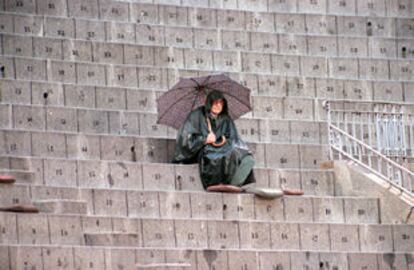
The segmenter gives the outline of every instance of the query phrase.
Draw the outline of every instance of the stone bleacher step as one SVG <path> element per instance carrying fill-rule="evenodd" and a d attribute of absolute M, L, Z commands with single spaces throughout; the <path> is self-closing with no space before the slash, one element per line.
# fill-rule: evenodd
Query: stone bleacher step
<path fill-rule="evenodd" d="M 6 183 L 3 181 L 1 181 L 2 176 L 8 176 L 15 179 L 16 180 L 11 183 L 32 183 L 35 173 L 30 171 L 20 170 L 0 169 L 0 183 Z"/>
<path fill-rule="evenodd" d="M 0 138 L 0 144 L 4 143 L 7 155 L 19 157 L 24 156 L 30 156 L 47 158 L 96 159 L 110 161 L 121 161 L 159 163 L 167 163 L 171 161 L 175 145 L 175 140 L 163 138 L 111 135 L 92 135 L 76 134 L 57 132 L 26 131 L 9 129 L 1 129 L 0 134 L 4 134 L 4 138 Z M 319 168 L 320 161 L 325 161 L 328 157 L 329 153 L 328 145 L 324 144 L 294 144 L 275 142 L 270 143 L 249 143 L 248 145 L 255 158 L 257 166 L 273 168 L 291 168 L 312 169 Z M 30 146 L 30 141 L 36 141 L 37 143 Z M 16 144 L 18 149 L 14 150 Z"/>
<path fill-rule="evenodd" d="M 286 196 L 272 200 L 265 200 L 248 193 L 232 194 L 207 192 L 203 191 L 149 190 L 112 189 L 106 188 L 76 188 L 37 186 L 31 186 L 19 184 L 0 187 L 0 205 L 9 205 L 13 203 L 20 203 L 43 202 L 39 205 L 43 212 L 51 213 L 76 214 L 91 214 L 108 217 L 151 218 L 200 218 L 230 220 L 234 219 L 247 220 L 273 220 L 293 222 L 297 221 L 320 222 L 345 222 L 349 224 L 364 223 L 379 223 L 379 202 L 377 197 L 330 196 L 322 195 Z"/>
<path fill-rule="evenodd" d="M 30 188 L 28 185 L 10 184 L 12 185 L 9 184 L 5 185 L 1 185 L 0 188 L 0 206 L 4 207 L 8 207 L 12 205 L 19 205 L 23 204 L 27 205 L 28 204 L 32 204 L 30 192 Z"/>
<path fill-rule="evenodd" d="M 67 267 L 62 269 L 104 269 L 108 270 L 133 269 L 140 267 L 144 269 L 151 269 L 150 266 L 154 266 L 156 270 L 167 269 L 182 269 L 185 264 L 191 264 L 191 269 L 206 270 L 210 269 L 223 270 L 245 269 L 280 270 L 316 269 L 323 270 L 342 270 L 346 269 L 355 270 L 367 269 L 372 270 L 412 270 L 414 266 L 414 255 L 410 253 L 397 253 L 373 252 L 367 253 L 353 252 L 342 253 L 310 251 L 270 251 L 203 249 L 156 249 L 77 246 L 65 247 L 46 245 L 0 245 L 0 257 L 3 269 L 58 269 L 56 266 L 63 264 Z M 173 262 L 183 265 L 178 268 L 172 267 Z"/>
<path fill-rule="evenodd" d="M 323 28 L 328 34 L 337 34 L 331 26 L 332 22 L 331 17 L 336 16 L 341 23 L 340 17 L 346 16 L 361 17 L 366 16 L 369 21 L 373 18 L 395 17 L 408 20 L 412 15 L 410 1 L 401 1 L 359 2 L 349 1 L 329 3 L 328 0 L 311 2 L 252 0 L 235 1 L 171 0 L 156 1 L 144 0 L 118 0 L 112 1 L 103 0 L 99 1 L 72 1 L 67 3 L 58 1 L 48 2 L 39 1 L 37 5 L 33 2 L 18 2 L 14 1 L 6 2 L 1 6 L 1 10 L 8 14 L 47 16 L 54 16 L 63 20 L 70 18 L 98 20 L 108 23 L 122 23 L 133 22 L 138 23 L 169 24 L 175 26 L 201 26 L 211 28 L 216 27 L 228 29 L 237 29 L 241 28 L 239 16 L 246 16 L 247 30 L 269 31 L 274 28 L 265 23 L 269 20 L 273 19 L 273 15 L 280 17 L 278 22 L 290 19 L 295 22 L 299 16 L 326 16 L 327 26 L 315 25 L 319 33 Z M 206 13 L 212 14 L 219 19 L 205 18 Z M 295 27 L 281 29 L 285 31 L 301 28 L 292 23 Z M 354 19 L 358 27 L 365 22 L 365 17 L 362 22 Z M 365 28 L 359 32 L 367 32 Z M 54 21 L 54 24 L 62 25 Z M 94 34 L 92 38 L 97 38 Z"/>
<path fill-rule="evenodd" d="M 136 264 L 137 269 L 168 269 L 172 270 L 177 269 L 177 270 L 191 267 L 191 264 L 189 263 L 153 263 L 149 264 Z"/>
<path fill-rule="evenodd" d="M 170 222 L 163 222 L 159 220 L 143 220 L 144 233 L 140 233 L 138 228 L 134 228 L 135 231 L 125 232 L 119 232 L 85 233 L 85 246 L 116 247 L 167 248 L 181 248 L 243 250 L 270 251 L 281 250 L 343 252 L 414 252 L 414 244 L 410 239 L 414 232 L 413 228 L 407 225 L 365 225 L 361 226 L 334 224 L 327 225 L 322 224 L 290 223 L 224 222 L 189 222 L 176 220 L 174 225 Z M 160 224 L 167 225 L 162 228 L 157 228 Z"/>
<path fill-rule="evenodd" d="M 35 183 L 31 183 L 33 199 L 73 198 L 77 196 L 77 189 L 82 188 L 144 190 L 152 190 L 163 191 L 167 190 L 194 191 L 203 191 L 197 164 L 189 165 L 182 165 L 167 163 L 151 163 L 120 161 L 105 161 L 94 159 L 47 158 L 29 157 L 14 157 L 4 155 L 5 161 L 11 163 L 11 167 L 15 169 L 24 170 L 28 167 L 35 172 Z M 258 165 L 254 170 L 255 177 L 258 184 L 264 187 L 278 188 L 281 184 L 289 188 L 300 188 L 304 190 L 306 195 L 322 195 L 335 196 L 334 190 L 336 179 L 332 169 L 327 170 L 318 168 L 308 169 L 288 168 L 266 168 Z M 288 148 L 280 158 L 293 158 Z M 286 147 L 281 146 L 280 150 Z"/>
<path fill-rule="evenodd" d="M 262 251 L 289 250 L 343 252 L 414 252 L 414 227 L 410 225 L 394 224 L 364 224 L 364 225 L 329 223 L 297 222 L 251 221 L 194 219 L 139 219 L 114 217 L 108 218 L 93 215 L 83 216 L 41 213 L 33 215 L 8 213 L 0 213 L 0 227 L 4 233 L 1 240 L 3 245 L 10 244 L 32 245 L 51 244 L 65 247 L 85 245 L 85 232 L 96 239 L 95 245 L 123 246 L 127 244 L 138 243 L 135 247 L 148 248 L 176 248 L 258 250 Z M 107 235 L 93 235 L 99 232 Z M 115 237 L 109 232 L 115 232 Z"/>
<path fill-rule="evenodd" d="M 4 119 L 4 126 L 0 124 L 0 128 L 9 128 L 13 126 L 15 130 L 22 130 L 62 132 L 75 133 L 100 134 L 123 134 L 162 138 L 175 139 L 177 135 L 177 131 L 169 127 L 157 124 L 157 114 L 150 112 L 140 112 L 122 109 L 116 110 L 111 110 L 103 108 L 92 108 L 85 109 L 73 107 L 53 106 L 43 106 L 31 104 L 28 105 L 0 103 L 0 118 Z M 235 121 L 236 126 L 246 142 L 276 142 L 314 144 L 325 143 L 327 140 L 325 132 L 326 128 L 323 122 L 299 119 L 287 119 L 281 115 L 277 119 L 269 118 L 262 118 L 254 116 L 239 119 Z M 263 106 L 257 103 L 256 108 L 264 108 L 266 105 L 262 102 Z M 117 96 L 123 96 L 122 92 L 111 94 Z M 288 106 L 287 100 L 283 100 L 287 104 L 282 106 Z M 297 103 L 304 101 L 299 99 Z M 292 115 L 289 112 L 286 116 Z"/>
<path fill-rule="evenodd" d="M 26 172 L 21 171 L 5 170 L 0 170 L 0 212 L 30 213 L 38 213 L 39 211 L 38 207 L 32 204 L 29 186 L 15 184 L 16 179 L 22 179 L 20 174 L 27 176 Z"/>
<path fill-rule="evenodd" d="M 31 192 L 32 198 L 34 201 L 51 200 L 65 200 L 76 201 L 80 200 L 80 189 L 76 188 L 60 187 L 49 186 L 37 185 L 31 185 Z"/>
<path fill-rule="evenodd" d="M 380 219 L 378 198 L 309 196 L 286 196 L 272 200 L 265 200 L 249 194 L 230 194 L 199 192 L 191 192 L 171 191 L 167 192 L 147 191 L 98 190 L 86 190 L 81 198 L 89 202 L 88 209 L 96 215 L 103 216 L 118 217 L 141 218 L 178 218 L 182 219 L 197 218 L 232 220 L 236 219 L 245 220 L 273 220 L 295 222 L 295 221 L 347 223 L 351 224 L 362 223 L 378 223 Z"/>
<path fill-rule="evenodd" d="M 136 31 L 137 35 L 143 35 L 146 27 L 152 27 L 163 30 L 161 33 L 152 31 L 155 39 L 160 41 L 152 44 L 145 42 L 145 38 L 134 40 L 134 36 L 128 40 L 115 38 L 110 35 L 106 36 L 102 33 L 93 33 L 100 35 L 93 40 L 81 34 L 96 29 L 98 23 L 102 28 L 107 24 L 113 24 L 107 21 L 101 21 L 99 22 L 88 20 L 90 23 L 94 23 L 95 28 L 91 28 L 79 21 L 86 22 L 86 18 L 70 18 L 75 21 L 77 35 L 69 35 L 65 37 L 60 36 L 56 37 L 52 30 L 45 31 L 45 33 L 13 33 L 13 31 L 5 29 L 1 29 L 3 33 L 8 34 L 19 35 L 20 43 L 26 43 L 22 37 L 30 37 L 35 35 L 39 38 L 55 38 L 72 44 L 76 41 L 91 42 L 98 43 L 98 49 L 101 42 L 112 43 L 118 45 L 132 46 L 136 45 L 157 47 L 158 46 L 170 46 L 176 50 L 189 48 L 230 51 L 238 49 L 243 52 L 248 51 L 252 51 L 256 52 L 261 50 L 267 53 L 273 53 L 277 52 L 277 38 L 282 40 L 288 34 L 282 29 L 274 29 L 270 27 L 258 31 L 254 29 L 247 30 L 242 33 L 243 27 L 236 29 L 229 28 L 227 23 L 219 26 L 220 30 L 211 28 L 218 26 L 212 25 L 208 27 L 184 23 L 184 25 L 175 25 L 153 22 L 139 23 L 137 29 L 130 29 L 130 31 Z M 381 33 L 371 29 L 368 34 L 364 26 L 366 17 L 362 19 L 353 18 L 348 19 L 347 16 L 337 16 L 340 33 L 334 34 L 337 30 L 331 29 L 326 33 L 322 33 L 313 28 L 317 25 L 317 20 L 307 17 L 306 20 L 312 20 L 308 24 L 306 28 L 298 29 L 299 25 L 294 27 L 296 28 L 287 30 L 291 35 L 299 39 L 308 36 L 313 37 L 315 36 L 325 40 L 339 36 L 338 45 L 340 49 L 340 53 L 344 52 L 347 56 L 367 56 L 366 49 L 349 52 L 343 49 L 340 45 L 355 42 L 358 46 L 362 47 L 360 40 L 370 37 L 401 39 L 405 38 L 408 39 L 412 37 L 411 33 Z M 335 56 L 337 51 L 332 49 L 336 47 L 336 43 L 324 50 L 320 50 L 316 46 L 312 46 L 307 50 L 304 44 L 297 42 L 295 48 L 285 48 L 285 41 L 281 46 L 280 52 L 289 54 L 307 52 L 319 56 Z M 44 19 L 45 23 L 69 24 L 68 19 L 34 16 L 20 14 L 18 15 L 2 13 L 1 15 L 15 20 L 16 24 L 21 25 L 23 20 L 29 18 Z M 401 50 L 401 48 L 394 45 L 393 51 L 374 54 L 370 53 L 370 57 L 374 58 L 379 56 L 386 57 L 396 56 L 403 58 L 411 57 L 411 51 L 406 51 L 395 53 L 395 50 Z M 206 35 L 218 34 L 223 37 L 223 42 L 212 41 L 213 46 L 202 46 L 203 38 L 198 32 L 205 32 L 209 33 Z M 117 52 L 108 57 L 99 57 L 99 52 L 94 51 L 95 61 L 104 61 L 111 60 L 116 63 L 122 62 L 122 53 Z M 31 48 L 24 48 L 20 50 L 11 51 L 11 41 L 4 42 L 6 45 L 5 54 L 31 55 Z M 133 26 L 132 22 L 126 23 L 115 23 L 106 31 L 121 32 Z M 37 53 L 40 46 L 35 43 L 36 57 L 45 56 L 50 58 L 59 59 L 63 54 L 61 50 L 53 54 L 43 53 Z M 375 18 L 382 22 L 382 26 L 386 28 L 385 32 L 389 31 L 391 27 L 395 27 L 395 20 L 392 18 Z M 296 15 L 290 15 L 291 25 L 304 24 L 305 14 L 298 14 Z M 91 52 L 85 51 L 81 57 L 74 57 L 70 54 L 64 54 L 65 58 L 80 58 L 83 60 L 92 60 Z M 176 53 L 176 60 L 169 63 L 169 66 L 183 67 L 183 57 Z M 353 25 L 353 28 L 361 28 L 360 31 L 352 33 L 343 32 L 341 28 L 346 28 L 348 23 Z M 163 34 L 164 28 L 168 32 L 175 32 L 181 42 L 177 43 L 175 38 Z M 133 63 L 140 61 L 131 56 L 126 51 L 125 62 Z M 188 67 L 204 67 L 209 65 L 212 61 L 204 61 L 202 65 L 196 62 Z M 266 38 L 270 39 L 272 36 L 276 41 L 266 43 L 268 48 L 264 50 L 262 46 Z M 273 25 L 273 15 L 268 14 L 266 19 L 268 25 Z M 228 18 L 234 20 L 244 19 L 244 14 L 240 12 L 237 16 Z M 249 37 L 255 38 L 254 42 L 250 45 L 242 38 Z M 398 24 L 409 27 L 409 20 L 405 24 L 403 20 L 399 20 Z M 335 17 L 331 16 L 329 20 L 331 24 L 335 24 Z M 194 40 L 188 37 L 194 30 L 195 36 Z M 146 58 L 154 54 L 146 50 Z M 278 18 L 276 24 L 284 24 Z M 182 19 L 187 20 L 187 16 L 182 14 Z M 334 25 L 329 28 L 336 28 Z M 175 12 L 173 16 L 178 16 Z M 255 22 L 259 19 L 255 17 Z M 264 20 L 263 16 L 260 21 Z M 322 15 L 318 17 L 322 19 Z M 367 48 L 366 44 L 363 48 Z"/>
<path fill-rule="evenodd" d="M 106 233 L 85 233 L 84 235 L 85 241 L 85 245 L 92 246 L 100 246 L 131 247 L 138 247 L 140 244 L 140 236 L 138 233 L 116 232 L 108 232 Z"/>
<path fill-rule="evenodd" d="M 34 202 L 34 205 L 38 207 L 39 211 L 47 213 L 62 214 L 77 214 L 86 215 L 88 211 L 87 210 L 87 203 L 86 201 L 74 200 L 68 200 L 57 199 L 53 200 L 38 200 Z"/>
<path fill-rule="evenodd" d="M 371 80 L 374 85 L 373 89 L 362 85 L 367 81 L 350 81 L 342 78 L 333 81 L 312 76 L 305 77 L 297 75 L 298 76 L 248 74 L 249 82 L 247 86 L 251 88 L 252 101 L 255 108 L 263 114 L 259 119 L 264 120 L 274 120 L 295 116 L 305 121 L 309 120 L 307 113 L 295 113 L 299 106 L 313 108 L 315 112 L 315 120 L 327 121 L 322 100 L 329 99 L 363 101 L 383 101 L 401 103 L 411 108 L 414 100 L 411 96 L 403 97 L 403 88 L 411 87 L 408 82 L 388 82 Z M 168 87 L 162 88 L 124 88 L 112 85 L 109 88 L 78 83 L 77 85 L 63 82 L 37 82 L 21 78 L 1 78 L 2 88 L 2 94 L 1 105 L 17 105 L 22 106 L 33 105 L 52 106 L 49 111 L 55 111 L 54 107 L 61 107 L 77 109 L 95 109 L 108 110 L 112 117 L 116 116 L 114 109 L 120 113 L 131 112 L 142 113 L 148 119 L 130 119 L 131 115 L 121 121 L 129 123 L 127 129 L 122 131 L 128 133 L 140 130 L 135 121 L 146 121 L 152 118 L 156 111 L 156 98 L 168 89 Z M 68 125 L 77 117 L 67 118 L 65 125 L 55 122 L 54 126 L 70 129 L 74 125 Z M 6 120 L 14 113 L 8 109 L 3 108 L 3 114 L 7 114 L 2 126 L 10 126 L 11 122 Z M 360 104 L 355 101 L 349 109 L 356 110 L 366 110 L 366 104 Z M 358 89 L 362 91 L 361 96 L 355 97 L 354 85 L 360 85 Z M 157 129 L 156 133 L 171 131 L 170 128 Z M 390 94 L 384 93 L 391 85 L 393 90 Z M 330 95 L 331 91 L 340 93 L 335 98 Z M 234 77 L 232 78 L 239 81 L 246 77 L 242 76 L 240 78 Z M 148 132 L 153 128 L 149 126 L 143 129 Z M 316 104 L 309 104 L 316 98 L 318 99 Z M 242 118 L 250 118 L 254 115 L 248 114 Z M 55 117 L 48 115 L 49 122 Z M 48 99 L 44 98 L 44 94 L 48 94 Z M 95 105 L 95 98 L 100 101 Z M 169 76 L 169 70 L 164 72 Z M 335 109 L 344 109 L 344 107 L 339 107 Z M 23 122 L 15 126 L 20 127 Z M 113 103 L 108 101 L 114 99 Z M 328 93 L 326 89 L 330 89 Z"/>

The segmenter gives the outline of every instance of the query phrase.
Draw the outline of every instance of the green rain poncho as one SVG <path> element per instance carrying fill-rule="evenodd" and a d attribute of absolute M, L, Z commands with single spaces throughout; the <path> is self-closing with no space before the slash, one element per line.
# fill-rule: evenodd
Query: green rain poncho
<path fill-rule="evenodd" d="M 250 183 L 254 180 L 251 173 L 254 164 L 254 160 L 245 142 L 240 139 L 234 123 L 228 114 L 227 102 L 221 93 L 222 92 L 214 91 L 209 94 L 205 105 L 194 110 L 190 113 L 182 127 L 178 133 L 173 163 L 190 164 L 198 162 L 199 166 L 200 175 L 204 188 L 221 183 L 241 186 Z M 206 117 L 210 118 L 212 130 L 219 142 L 222 136 L 226 137 L 227 142 L 222 147 L 215 147 L 209 144 L 204 144 L 209 132 Z M 215 118 L 211 117 L 209 113 L 213 102 L 219 99 L 224 99 L 224 104 L 222 112 Z"/>

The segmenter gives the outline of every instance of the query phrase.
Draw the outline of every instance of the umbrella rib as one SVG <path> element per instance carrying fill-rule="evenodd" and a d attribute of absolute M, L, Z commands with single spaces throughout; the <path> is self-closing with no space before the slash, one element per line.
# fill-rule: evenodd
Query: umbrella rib
<path fill-rule="evenodd" d="M 236 81 L 226 76 L 227 78 L 227 79 L 211 82 L 215 84 L 217 83 L 220 83 L 230 81 L 234 83 L 241 84 Z M 194 88 L 194 86 L 183 86 L 185 87 L 172 88 L 171 91 L 180 90 L 190 88 Z M 196 83 L 197 86 L 202 86 L 196 81 L 192 78 L 184 78 L 190 80 Z M 208 88 L 208 84 L 204 86 Z M 212 76 L 213 77 L 214 76 L 210 75 L 210 80 Z M 208 81 L 204 82 L 203 83 L 203 84 L 207 82 Z M 241 86 L 245 88 L 245 87 L 241 85 Z"/>
<path fill-rule="evenodd" d="M 222 80 L 218 81 L 214 81 L 209 83 L 205 85 L 205 87 L 209 87 L 209 84 L 214 84 L 226 82 L 229 82 L 237 84 L 246 89 L 248 89 L 248 88 L 242 85 L 238 82 L 227 77 L 227 79 Z M 213 89 L 212 87 L 211 89 Z"/>
<path fill-rule="evenodd" d="M 212 76 L 213 75 L 211 75 L 207 76 L 207 77 L 202 84 L 203 85 L 204 85 L 209 81 Z"/>
<path fill-rule="evenodd" d="M 191 111 L 193 109 L 195 104 L 197 100 L 198 97 L 199 99 L 200 91 L 198 91 L 196 97 L 194 98 L 193 103 L 191 107 Z"/>
<path fill-rule="evenodd" d="M 196 83 L 197 87 L 200 87 L 200 84 L 193 78 L 191 78 L 189 79 Z"/>
<path fill-rule="evenodd" d="M 192 85 L 190 86 L 186 86 L 175 88 L 173 88 L 167 91 L 166 93 L 173 91 L 186 89 L 190 88 L 194 88 L 196 86 Z"/>
<path fill-rule="evenodd" d="M 242 85 L 238 82 L 236 81 L 224 74 L 218 74 L 221 75 L 225 76 L 225 79 L 217 81 L 211 82 L 214 83 L 229 82 L 235 83 L 238 84 L 244 88 L 246 88 L 246 87 Z M 207 84 L 206 86 L 208 86 Z"/>
<path fill-rule="evenodd" d="M 164 117 L 168 112 L 177 102 L 174 103 L 168 107 L 165 111 L 159 118 L 160 119 Z M 184 99 L 194 93 L 192 92 L 191 92 L 187 94 L 180 98 L 183 99 Z"/>

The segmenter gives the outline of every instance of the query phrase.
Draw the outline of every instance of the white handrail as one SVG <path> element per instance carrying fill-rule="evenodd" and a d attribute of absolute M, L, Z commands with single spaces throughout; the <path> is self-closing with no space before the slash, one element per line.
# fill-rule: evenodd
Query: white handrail
<path fill-rule="evenodd" d="M 392 160 L 382 153 L 355 136 L 356 134 L 356 126 L 354 121 L 352 124 L 352 128 L 348 128 L 347 115 L 344 113 L 344 129 L 342 129 L 338 126 L 342 123 L 337 119 L 337 125 L 334 124 L 331 118 L 331 112 L 328 100 L 325 104 L 327 111 L 330 152 L 331 159 L 334 159 L 334 151 L 339 153 L 339 158 L 345 157 L 355 162 L 386 181 L 403 192 L 413 195 L 412 188 L 414 173 L 405 167 Z M 376 159 L 377 162 L 372 162 L 372 158 Z M 364 159 L 368 159 L 365 162 Z M 371 140 L 370 134 L 369 139 Z M 362 134 L 361 129 L 360 132 Z"/>
<path fill-rule="evenodd" d="M 370 166 L 361 162 L 357 159 L 356 159 L 351 155 L 344 151 L 340 149 L 335 146 L 331 146 L 332 148 L 353 161 L 362 166 L 366 169 L 385 180 L 394 187 L 409 194 L 414 194 L 411 191 L 395 183 L 387 178 L 382 174 L 377 171 Z"/>
<path fill-rule="evenodd" d="M 408 155 L 414 157 L 414 142 L 412 138 L 414 135 L 414 128 L 413 124 L 414 114 L 407 112 L 403 112 L 407 109 L 405 105 L 380 102 L 361 102 L 357 103 L 345 102 L 340 102 L 336 101 L 326 101 L 325 104 L 330 106 L 327 106 L 330 123 L 336 123 L 336 126 L 340 128 L 354 137 L 373 147 L 383 154 L 395 158 L 406 158 Z"/>
<path fill-rule="evenodd" d="M 349 138 L 349 139 L 354 141 L 375 154 L 379 156 L 381 156 L 385 159 L 389 160 L 390 163 L 394 166 L 398 167 L 403 170 L 410 174 L 414 177 L 414 173 L 410 171 L 406 168 L 395 162 L 384 155 L 363 142 L 347 133 L 341 129 L 331 124 L 329 124 L 330 128 L 331 128 L 339 132 Z"/>
<path fill-rule="evenodd" d="M 331 112 L 352 113 L 359 114 L 372 114 L 389 115 L 393 115 L 391 116 L 397 115 L 401 115 L 401 113 L 389 112 L 373 111 L 359 110 L 349 111 L 351 110 L 334 109 L 336 110 L 331 110 Z M 406 114 L 409 115 L 414 115 L 412 114 Z"/>

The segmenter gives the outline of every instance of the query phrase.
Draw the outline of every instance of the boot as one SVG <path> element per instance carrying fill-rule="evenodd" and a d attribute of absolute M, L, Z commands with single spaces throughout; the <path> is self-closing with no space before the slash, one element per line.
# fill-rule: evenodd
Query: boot
<path fill-rule="evenodd" d="M 295 189 L 283 188 L 282 191 L 283 189 L 283 194 L 285 195 L 289 195 L 300 196 L 304 194 L 304 191 L 300 189 Z"/>
<path fill-rule="evenodd" d="M 255 183 L 251 183 L 243 186 L 241 188 L 244 192 L 253 194 L 261 198 L 266 199 L 274 199 L 283 196 L 283 191 L 279 189 L 268 188 L 262 187 L 257 187 Z"/>

